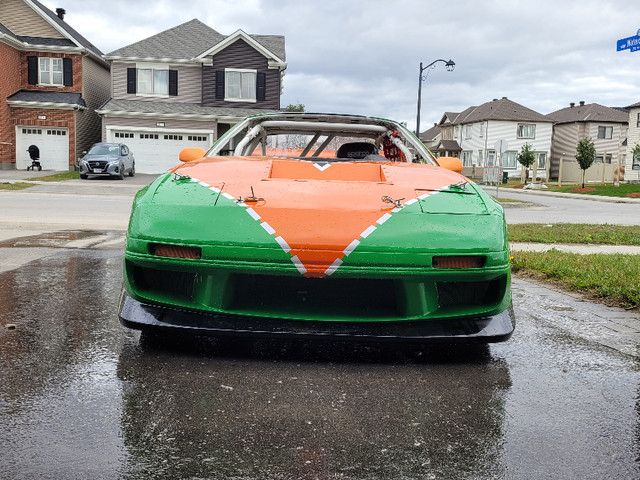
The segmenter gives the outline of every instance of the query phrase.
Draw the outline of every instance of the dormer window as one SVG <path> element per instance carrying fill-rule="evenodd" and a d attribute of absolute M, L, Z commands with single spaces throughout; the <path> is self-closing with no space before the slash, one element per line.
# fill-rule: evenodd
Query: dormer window
<path fill-rule="evenodd" d="M 63 58 L 39 58 L 39 84 L 44 85 L 63 86 Z"/>

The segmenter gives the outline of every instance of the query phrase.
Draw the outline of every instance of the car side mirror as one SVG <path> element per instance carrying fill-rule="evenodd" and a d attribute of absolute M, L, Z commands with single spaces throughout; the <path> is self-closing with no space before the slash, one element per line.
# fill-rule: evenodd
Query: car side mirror
<path fill-rule="evenodd" d="M 462 171 L 463 167 L 462 161 L 458 158 L 454 157 L 440 157 L 436 159 L 439 165 L 444 168 L 458 173 Z"/>
<path fill-rule="evenodd" d="M 192 147 L 188 148 L 182 149 L 179 155 L 179 160 L 183 162 L 190 162 L 201 158 L 205 156 L 206 150 L 196 147 Z"/>

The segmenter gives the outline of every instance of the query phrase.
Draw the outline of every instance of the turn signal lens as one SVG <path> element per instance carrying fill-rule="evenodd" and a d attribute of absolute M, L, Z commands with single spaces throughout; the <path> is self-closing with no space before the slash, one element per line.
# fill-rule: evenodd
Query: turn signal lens
<path fill-rule="evenodd" d="M 483 266 L 485 262 L 485 256 L 434 256 L 432 260 L 432 264 L 434 268 L 464 269 L 465 268 L 479 268 Z"/>
<path fill-rule="evenodd" d="M 193 247 L 177 245 L 161 244 L 149 244 L 150 253 L 153 255 L 168 257 L 190 259 L 201 259 L 201 247 Z"/>

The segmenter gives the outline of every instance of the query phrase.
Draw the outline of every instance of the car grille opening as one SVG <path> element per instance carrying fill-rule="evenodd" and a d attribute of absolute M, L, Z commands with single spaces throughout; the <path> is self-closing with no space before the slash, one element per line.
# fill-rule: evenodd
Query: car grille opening
<path fill-rule="evenodd" d="M 263 275 L 242 274 L 235 276 L 235 290 L 230 308 L 243 311 L 270 312 L 276 314 L 299 316 L 311 313 L 314 317 L 323 316 L 339 316 L 343 318 L 367 319 L 398 316 L 398 308 L 393 280 L 355 279 L 324 279 L 301 277 L 287 277 Z"/>
<path fill-rule="evenodd" d="M 490 306 L 496 304 L 502 297 L 504 293 L 504 281 L 500 279 L 495 280 L 471 282 L 436 282 L 438 300 L 438 304 L 440 308 L 463 306 Z"/>
<path fill-rule="evenodd" d="M 149 246 L 149 250 L 152 255 L 167 257 L 189 259 L 201 259 L 201 247 L 193 247 L 181 245 L 175 245 L 151 243 Z"/>
<path fill-rule="evenodd" d="M 133 266 L 133 280 L 137 288 L 145 292 L 154 294 L 156 293 L 182 300 L 191 300 L 193 297 L 196 274 L 188 272 L 170 271 Z"/>

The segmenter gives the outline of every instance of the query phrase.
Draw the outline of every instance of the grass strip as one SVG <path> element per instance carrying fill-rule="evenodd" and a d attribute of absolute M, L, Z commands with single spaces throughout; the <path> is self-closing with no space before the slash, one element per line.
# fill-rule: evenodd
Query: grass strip
<path fill-rule="evenodd" d="M 584 255 L 562 252 L 553 249 L 546 252 L 514 252 L 511 259 L 512 271 L 519 274 L 526 274 L 551 280 L 559 284 L 562 288 L 587 294 L 625 308 L 640 308 L 640 256 L 630 255 L 612 255 L 600 254 Z"/>
<path fill-rule="evenodd" d="M 13 191 L 22 190 L 33 186 L 35 185 L 31 183 L 19 182 L 2 182 L 4 183 L 0 183 L 0 190 L 4 190 Z"/>
<path fill-rule="evenodd" d="M 581 224 L 528 224 L 508 224 L 508 235 L 509 241 L 516 242 L 549 243 L 618 245 L 640 245 L 640 226 L 601 225 Z"/>
<path fill-rule="evenodd" d="M 78 171 L 70 171 L 68 172 L 63 172 L 41 177 L 32 177 L 25 180 L 34 181 L 55 182 L 60 181 L 76 179 L 80 179 Z"/>
<path fill-rule="evenodd" d="M 585 183 L 585 188 L 582 190 L 582 184 L 565 184 L 561 186 L 553 183 L 545 183 L 546 187 L 543 191 L 549 192 L 572 193 L 601 196 L 616 197 L 640 197 L 640 184 L 634 183 L 624 183 L 616 187 L 611 183 Z M 523 188 L 524 185 L 518 180 L 509 180 L 507 184 L 501 184 L 500 188 L 512 188 L 516 189 Z"/>

